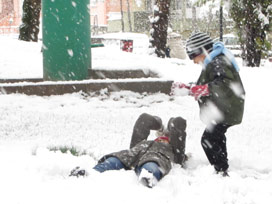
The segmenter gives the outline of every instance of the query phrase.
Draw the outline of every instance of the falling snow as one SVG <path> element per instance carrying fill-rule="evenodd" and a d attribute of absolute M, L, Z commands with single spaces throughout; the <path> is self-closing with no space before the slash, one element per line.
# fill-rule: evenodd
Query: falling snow
<path fill-rule="evenodd" d="M 78 6 L 77 5 L 76 2 L 72 1 L 73 8 L 74 7 Z"/>
<path fill-rule="evenodd" d="M 209 164 L 200 144 L 200 139 L 205 127 L 199 118 L 199 109 L 196 101 L 191 96 L 171 96 L 159 93 L 155 94 L 142 94 L 125 91 L 110 93 L 106 89 L 88 95 L 81 93 L 68 94 L 48 97 L 28 96 L 20 94 L 0 95 L 0 158 L 1 162 L 0 175 L 1 185 L 0 203 L 11 204 L 21 203 L 26 204 L 57 204 L 61 203 L 70 204 L 78 203 L 83 204 L 99 202 L 117 204 L 123 203 L 136 204 L 142 203 L 171 204 L 181 203 L 192 204 L 198 203 L 221 204 L 270 204 L 272 200 L 272 164 L 271 133 L 272 111 L 269 90 L 272 72 L 272 63 L 264 60 L 260 68 L 250 68 L 242 66 L 242 61 L 238 58 L 237 60 L 241 68 L 240 74 L 246 91 L 246 98 L 244 119 L 242 123 L 229 129 L 227 133 L 227 140 L 230 169 L 230 178 L 223 178 L 219 175 L 215 174 L 213 169 Z M 134 123 L 139 114 L 145 112 L 160 116 L 165 124 L 171 116 L 183 116 L 187 121 L 186 153 L 192 153 L 185 167 L 181 168 L 177 165 L 173 165 L 171 172 L 152 189 L 145 188 L 139 183 L 134 171 L 112 171 L 101 174 L 92 170 L 98 159 L 106 153 L 128 148 Z M 92 49 L 92 65 L 94 69 L 146 69 L 156 71 L 162 79 L 174 80 L 188 83 L 197 79 L 201 71 L 201 67 L 194 64 L 188 59 L 182 60 L 172 58 L 162 59 L 147 55 L 146 48 L 142 47 L 142 51 L 138 48 L 137 53 L 129 53 L 120 51 L 120 46 L 107 46 L 100 48 Z M 33 43 L 18 41 L 18 36 L 0 36 L 0 78 L 42 78 L 42 43 Z M 88 154 L 76 157 L 69 153 L 64 154 L 59 151 L 49 151 L 49 147 L 62 147 L 60 146 L 73 147 Z M 68 176 L 70 172 L 75 166 L 81 166 L 89 172 L 89 176 L 84 178 L 72 178 Z M 155 138 L 155 132 L 151 131 L 150 139 Z M 239 91 L 239 87 L 234 86 L 233 90 Z"/>
<path fill-rule="evenodd" d="M 67 51 L 69 55 L 69 56 L 73 57 L 74 54 L 72 49 L 68 49 Z"/>

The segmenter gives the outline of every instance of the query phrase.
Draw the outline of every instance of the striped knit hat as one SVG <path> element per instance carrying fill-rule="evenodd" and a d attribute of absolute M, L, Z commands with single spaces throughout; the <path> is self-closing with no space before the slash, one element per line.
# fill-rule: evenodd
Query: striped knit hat
<path fill-rule="evenodd" d="M 191 60 L 200 55 L 206 50 L 208 53 L 212 50 L 213 42 L 209 35 L 205 33 L 197 32 L 199 33 L 195 33 L 190 36 L 186 44 L 186 50 L 188 55 Z"/>

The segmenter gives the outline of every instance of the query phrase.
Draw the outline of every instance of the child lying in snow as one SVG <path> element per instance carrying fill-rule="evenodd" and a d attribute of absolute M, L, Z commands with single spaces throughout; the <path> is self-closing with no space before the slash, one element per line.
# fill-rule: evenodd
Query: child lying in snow
<path fill-rule="evenodd" d="M 101 173 L 108 170 L 117 170 L 124 169 L 129 170 L 134 169 L 136 173 L 139 177 L 139 181 L 144 185 L 151 188 L 166 175 L 168 174 L 172 166 L 172 162 L 183 165 L 187 158 L 185 154 L 186 128 L 186 121 L 182 117 L 170 118 L 166 129 L 164 129 L 161 118 L 144 113 L 138 118 L 134 126 L 130 145 L 130 149 L 124 150 L 106 155 L 101 158 L 93 169 Z M 88 173 L 84 169 L 80 169 L 80 167 L 77 167 L 72 170 L 70 176 L 84 176 Z M 160 135 L 154 140 L 147 140 L 151 130 L 157 130 L 157 135 Z"/>

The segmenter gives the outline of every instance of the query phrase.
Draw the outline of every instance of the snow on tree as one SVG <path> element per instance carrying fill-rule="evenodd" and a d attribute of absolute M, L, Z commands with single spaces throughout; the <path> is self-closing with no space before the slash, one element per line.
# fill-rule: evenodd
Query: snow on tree
<path fill-rule="evenodd" d="M 263 55 L 266 51 L 272 47 L 267 40 L 266 37 L 269 30 L 269 24 L 272 18 L 272 11 L 271 0 L 232 0 L 232 4 L 231 13 L 233 19 L 234 19 L 237 30 L 240 38 L 243 55 L 244 65 L 252 67 L 259 67 L 260 65 L 261 59 Z"/>
<path fill-rule="evenodd" d="M 19 38 L 21 40 L 28 41 L 32 41 L 37 42 L 38 40 L 39 27 L 40 21 L 39 22 L 41 7 L 41 0 L 24 0 L 23 6 L 23 10 L 22 23 L 19 29 L 20 33 Z"/>
<path fill-rule="evenodd" d="M 171 0 L 157 0 L 155 1 L 154 10 L 154 16 L 150 19 L 151 25 L 152 23 L 152 28 L 150 31 L 151 39 L 150 37 L 150 42 L 153 48 L 155 48 L 155 53 L 158 57 L 165 58 L 165 54 L 167 39 L 167 32 L 168 28 L 169 14 L 170 4 Z"/>

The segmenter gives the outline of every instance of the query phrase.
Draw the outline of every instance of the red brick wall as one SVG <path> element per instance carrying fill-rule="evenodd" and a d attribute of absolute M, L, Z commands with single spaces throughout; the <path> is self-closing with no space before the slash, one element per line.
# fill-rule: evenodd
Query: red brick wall
<path fill-rule="evenodd" d="M 2 12 L 0 14 L 0 26 L 9 26 L 9 22 L 10 18 L 14 15 L 14 4 L 13 0 L 1 0 L 2 2 Z"/>
<path fill-rule="evenodd" d="M 120 6 L 120 0 L 106 0 L 107 6 L 107 11 L 110 12 L 119 12 L 121 11 Z M 127 0 L 123 0 L 122 3 L 122 8 L 124 12 L 127 12 Z M 133 2 L 131 1 L 133 0 L 129 0 L 130 4 L 130 9 L 132 9 Z"/>
<path fill-rule="evenodd" d="M 21 17 L 19 13 L 20 5 L 20 0 L 0 0 L 2 4 L 2 8 L 0 11 L 0 34 L 5 33 L 18 33 L 18 28 L 21 21 Z"/>

